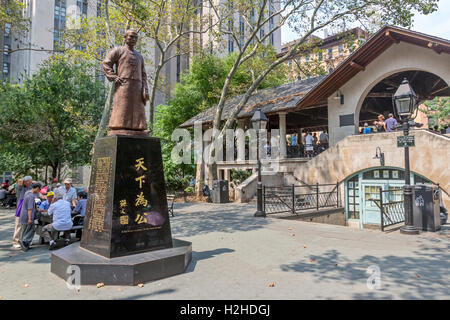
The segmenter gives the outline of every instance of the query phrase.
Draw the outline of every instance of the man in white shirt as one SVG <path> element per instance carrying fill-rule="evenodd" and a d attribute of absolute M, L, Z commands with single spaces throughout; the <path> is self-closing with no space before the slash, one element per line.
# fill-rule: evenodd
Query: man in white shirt
<path fill-rule="evenodd" d="M 42 232 L 42 237 L 50 243 L 49 250 L 53 250 L 56 246 L 54 239 L 55 232 L 64 231 L 65 245 L 69 244 L 71 236 L 70 230 L 72 229 L 71 209 L 69 201 L 63 201 L 63 195 L 57 191 L 55 194 L 53 202 L 50 206 L 48 210 L 48 215 L 53 217 L 53 223 L 47 225 L 43 227 Z"/>
<path fill-rule="evenodd" d="M 314 139 L 310 132 L 308 132 L 307 136 L 305 138 L 306 145 L 313 145 Z"/>
<path fill-rule="evenodd" d="M 314 149 L 313 145 L 314 139 L 314 138 L 309 131 L 305 138 L 305 152 L 307 157 L 312 157 Z"/>
<path fill-rule="evenodd" d="M 72 179 L 68 178 L 64 180 L 64 186 L 61 186 L 56 190 L 63 195 L 63 199 L 69 202 L 70 204 L 71 205 L 75 207 L 76 206 L 77 194 L 76 190 L 72 185 Z"/>

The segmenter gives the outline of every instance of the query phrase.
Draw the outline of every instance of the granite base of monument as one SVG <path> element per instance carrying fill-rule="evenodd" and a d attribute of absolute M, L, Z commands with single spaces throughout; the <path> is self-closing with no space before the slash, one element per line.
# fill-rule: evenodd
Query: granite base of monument
<path fill-rule="evenodd" d="M 91 252 L 80 247 L 79 242 L 53 252 L 51 256 L 51 272 L 55 274 L 66 281 L 73 273 L 74 268 L 69 266 L 76 266 L 80 270 L 80 285 L 95 285 L 102 282 L 106 285 L 135 285 L 168 277 L 183 273 L 191 261 L 192 253 L 192 246 L 191 242 L 173 239 L 173 248 L 171 248 L 119 257 L 109 259 Z"/>
<path fill-rule="evenodd" d="M 190 242 L 172 239 L 164 177 L 160 139 L 143 136 L 126 136 L 116 135 L 97 139 L 94 148 L 88 198 L 81 242 L 53 252 L 51 260 L 51 271 L 66 280 L 72 271 L 69 267 L 73 265 L 78 267 L 81 273 L 81 284 L 133 285 L 167 277 L 184 272 L 191 259 L 192 246 Z"/>

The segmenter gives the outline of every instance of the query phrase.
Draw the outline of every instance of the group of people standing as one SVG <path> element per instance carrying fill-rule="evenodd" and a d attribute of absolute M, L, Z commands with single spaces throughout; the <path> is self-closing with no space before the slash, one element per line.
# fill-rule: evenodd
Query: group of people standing
<path fill-rule="evenodd" d="M 364 134 L 368 134 L 376 132 L 391 132 L 396 131 L 398 123 L 393 114 L 389 112 L 388 119 L 385 119 L 384 115 L 380 114 L 378 117 L 378 120 L 373 122 L 376 131 L 375 131 L 371 128 L 367 122 L 365 123 L 361 133 Z"/>
<path fill-rule="evenodd" d="M 329 140 L 328 135 L 326 129 L 320 133 L 319 137 L 317 137 L 317 133 L 309 131 L 305 133 L 303 138 L 304 142 L 300 141 L 296 133 L 293 133 L 288 141 L 288 146 L 291 150 L 295 150 L 295 156 L 299 156 L 312 157 L 320 153 L 328 148 L 329 144 Z"/>
<path fill-rule="evenodd" d="M 45 215 L 52 216 L 53 222 L 43 227 L 40 234 L 50 245 L 48 249 L 53 250 L 56 246 L 54 239 L 55 232 L 64 231 L 65 242 L 66 246 L 70 241 L 70 232 L 73 226 L 72 217 L 72 209 L 82 217 L 77 224 L 82 224 L 85 213 L 87 197 L 87 193 L 83 191 L 78 193 L 72 185 L 72 179 L 64 179 L 64 185 L 59 186 L 55 179 L 52 185 L 42 188 L 41 184 L 33 181 L 31 176 L 27 176 L 18 180 L 15 190 L 17 197 L 17 208 L 15 214 L 15 228 L 13 238 L 13 248 L 22 248 L 25 252 L 29 249 L 36 231 L 34 220 L 38 218 L 40 214 Z"/>

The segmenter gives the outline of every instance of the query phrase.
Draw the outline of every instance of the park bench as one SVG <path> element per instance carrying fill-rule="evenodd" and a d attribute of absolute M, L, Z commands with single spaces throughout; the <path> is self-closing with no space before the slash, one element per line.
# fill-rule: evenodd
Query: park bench
<path fill-rule="evenodd" d="M 172 217 L 174 216 L 173 209 L 174 201 L 176 197 L 176 195 L 174 194 L 169 194 L 167 195 L 168 209 L 168 213 L 172 215 Z"/>
<path fill-rule="evenodd" d="M 83 231 L 83 225 L 78 225 L 77 221 L 82 217 L 78 214 L 72 217 L 72 221 L 74 222 L 72 228 L 70 229 L 70 233 L 75 233 L 77 238 L 81 239 L 82 229 Z M 38 227 L 42 230 L 43 227 L 48 224 L 52 223 L 53 219 L 51 217 L 44 215 L 40 215 L 39 219 L 38 220 Z M 39 236 L 39 244 L 44 244 L 44 238 L 41 236 Z M 63 235 L 64 231 L 57 231 L 57 239 L 59 239 L 61 235 L 61 232 Z"/>

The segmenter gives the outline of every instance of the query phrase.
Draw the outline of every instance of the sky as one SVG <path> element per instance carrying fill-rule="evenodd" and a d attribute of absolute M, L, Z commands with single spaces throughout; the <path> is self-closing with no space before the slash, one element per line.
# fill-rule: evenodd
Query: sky
<path fill-rule="evenodd" d="M 414 20 L 414 24 L 412 30 L 431 35 L 447 39 L 450 39 L 450 0 L 439 0 L 438 10 L 432 14 L 428 15 L 415 15 Z M 282 44 L 297 39 L 299 36 L 285 25 L 281 29 Z M 323 38 L 323 31 L 317 34 Z"/>

